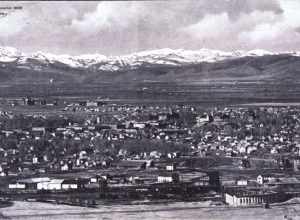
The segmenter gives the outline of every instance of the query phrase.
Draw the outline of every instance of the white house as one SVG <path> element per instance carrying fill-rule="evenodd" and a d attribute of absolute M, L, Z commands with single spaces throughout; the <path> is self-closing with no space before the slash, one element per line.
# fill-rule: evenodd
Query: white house
<path fill-rule="evenodd" d="M 90 179 L 90 183 L 98 183 L 98 178 L 96 177 L 91 177 Z"/>
<path fill-rule="evenodd" d="M 97 107 L 98 105 L 98 103 L 94 101 L 87 101 L 86 106 L 89 107 Z"/>
<path fill-rule="evenodd" d="M 61 166 L 61 171 L 68 171 L 69 169 L 68 165 L 67 164 L 63 164 L 65 165 Z"/>
<path fill-rule="evenodd" d="M 210 120 L 210 118 L 208 114 L 206 113 L 202 114 L 204 115 L 198 116 L 196 117 L 197 125 L 199 126 L 205 123 L 208 123 Z"/>
<path fill-rule="evenodd" d="M 257 183 L 263 185 L 261 184 L 267 183 L 274 182 L 277 180 L 273 177 L 269 176 L 258 175 L 257 179 Z"/>
<path fill-rule="evenodd" d="M 173 164 L 169 165 L 167 165 L 166 168 L 167 171 L 174 171 L 175 169 L 175 165 Z"/>
<path fill-rule="evenodd" d="M 37 164 L 38 162 L 38 157 L 34 156 L 32 160 L 33 165 L 34 164 Z"/>
<path fill-rule="evenodd" d="M 8 187 L 10 189 L 25 189 L 26 187 L 27 186 L 23 183 L 12 183 L 14 184 L 9 184 Z"/>
<path fill-rule="evenodd" d="M 170 183 L 179 182 L 179 177 L 178 173 L 163 173 L 165 174 L 160 174 L 157 179 L 158 183 Z"/>
<path fill-rule="evenodd" d="M 158 176 L 158 183 L 162 183 L 173 182 L 173 180 L 172 176 Z"/>
<path fill-rule="evenodd" d="M 61 179 L 54 179 L 50 181 L 48 185 L 48 189 L 51 190 L 61 190 L 62 188 L 62 182 L 65 180 Z"/>
<path fill-rule="evenodd" d="M 141 123 L 135 122 L 133 125 L 134 128 L 138 128 L 141 129 L 145 128 L 146 124 L 145 126 L 145 123 Z"/>
<path fill-rule="evenodd" d="M 62 188 L 62 182 L 65 180 L 63 179 L 53 179 L 49 181 L 39 182 L 37 185 L 37 189 L 40 190 L 61 190 Z"/>
<path fill-rule="evenodd" d="M 248 184 L 248 180 L 244 179 L 240 179 L 236 181 L 237 185 L 240 186 L 247 186 Z"/>
<path fill-rule="evenodd" d="M 61 185 L 62 185 L 62 189 L 64 190 L 77 189 L 79 188 L 77 181 L 73 180 L 64 180 Z"/>
<path fill-rule="evenodd" d="M 158 116 L 158 120 L 161 121 L 167 120 L 167 115 L 165 114 L 160 115 Z"/>
<path fill-rule="evenodd" d="M 49 188 L 47 187 L 49 182 L 50 182 L 50 180 L 46 182 L 41 182 L 37 183 L 37 190 L 46 190 Z"/>

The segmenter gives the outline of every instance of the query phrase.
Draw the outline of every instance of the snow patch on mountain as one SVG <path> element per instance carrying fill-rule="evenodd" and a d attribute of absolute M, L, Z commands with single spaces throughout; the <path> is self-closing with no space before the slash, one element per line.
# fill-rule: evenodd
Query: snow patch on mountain
<path fill-rule="evenodd" d="M 1 48 L 0 46 L 0 62 L 5 62 L 3 63 L 10 62 L 14 62 L 19 58 L 17 57 L 23 56 L 21 55 L 23 54 L 16 49 L 11 47 L 3 47 Z"/>
<path fill-rule="evenodd" d="M 256 49 L 254 50 L 248 51 L 246 54 L 246 55 L 251 56 L 258 56 L 273 55 L 277 55 L 277 54 L 264 50 L 260 49 Z"/>

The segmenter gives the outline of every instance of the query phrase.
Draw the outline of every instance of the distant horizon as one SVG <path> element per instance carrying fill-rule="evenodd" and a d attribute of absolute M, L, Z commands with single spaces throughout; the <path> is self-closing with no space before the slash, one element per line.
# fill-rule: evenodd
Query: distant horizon
<path fill-rule="evenodd" d="M 130 53 L 126 53 L 118 55 L 109 55 L 102 53 L 97 52 L 91 53 L 87 53 L 72 55 L 73 54 L 62 53 L 58 54 L 49 52 L 47 51 L 39 50 L 31 52 L 27 52 L 11 46 L 0 46 L 0 49 L 3 48 L 11 49 L 21 53 L 24 55 L 31 55 L 41 53 L 57 56 L 70 56 L 75 57 L 79 56 L 92 55 L 100 55 L 108 57 L 128 56 L 128 55 L 144 53 L 149 52 L 155 52 L 167 50 L 176 51 L 185 51 L 198 52 L 202 50 L 215 51 L 227 53 L 241 52 L 248 53 L 258 51 L 262 51 L 268 53 L 277 54 L 296 53 L 300 53 L 300 50 L 280 51 L 273 51 L 257 48 L 246 50 L 231 50 L 233 51 L 216 49 L 206 48 L 194 49 L 174 48 L 164 48 L 152 49 L 136 51 Z"/>

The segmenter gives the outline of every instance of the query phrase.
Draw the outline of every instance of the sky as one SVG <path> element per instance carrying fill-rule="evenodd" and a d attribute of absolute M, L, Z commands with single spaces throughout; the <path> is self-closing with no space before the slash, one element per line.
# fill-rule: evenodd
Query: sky
<path fill-rule="evenodd" d="M 26 53 L 40 51 L 57 54 L 69 54 L 73 55 L 98 53 L 106 55 L 121 55 L 139 51 L 160 49 L 164 48 L 197 50 L 203 48 L 223 50 L 225 51 L 263 49 L 275 52 L 300 50 L 300 0 L 171 0 L 167 1 L 124 1 L 72 2 L 0 2 L 0 46 L 7 46 L 14 47 Z M 9 10 L 4 7 L 22 6 L 22 10 Z M 6 12 L 5 16 L 1 16 L 1 12 Z"/>

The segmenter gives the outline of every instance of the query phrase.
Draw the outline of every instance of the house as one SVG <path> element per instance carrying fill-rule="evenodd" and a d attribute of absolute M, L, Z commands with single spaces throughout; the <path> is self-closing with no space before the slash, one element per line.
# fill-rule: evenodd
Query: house
<path fill-rule="evenodd" d="M 236 184 L 239 186 L 247 186 L 248 184 L 248 180 L 244 179 L 240 179 L 236 181 Z"/>
<path fill-rule="evenodd" d="M 65 190 L 78 189 L 79 187 L 78 182 L 76 180 L 72 180 L 71 179 L 67 180 L 64 180 L 62 183 L 62 189 Z"/>
<path fill-rule="evenodd" d="M 26 185 L 23 183 L 19 183 L 18 182 L 10 184 L 8 186 L 9 189 L 17 190 L 24 189 L 26 188 Z"/>
<path fill-rule="evenodd" d="M 272 182 L 276 182 L 276 178 L 275 177 L 260 175 L 258 175 L 257 179 L 257 183 L 262 185 L 263 184 Z"/>
<path fill-rule="evenodd" d="M 144 129 L 146 125 L 145 123 L 140 123 L 137 122 L 133 123 L 133 128 L 142 129 Z"/>
<path fill-rule="evenodd" d="M 90 183 L 98 183 L 98 182 L 101 177 L 97 176 L 92 177 L 90 179 Z"/>
<path fill-rule="evenodd" d="M 87 101 L 86 104 L 87 107 L 97 107 L 98 106 L 98 102 L 92 101 Z"/>
<path fill-rule="evenodd" d="M 40 161 L 38 161 L 38 157 L 36 156 L 35 155 L 32 159 L 32 163 L 35 164 L 36 164 Z"/>
<path fill-rule="evenodd" d="M 158 179 L 157 177 L 157 182 L 160 183 L 178 183 L 180 180 L 179 174 L 177 173 L 173 173 L 175 172 L 169 173 L 170 172 L 166 173 L 163 173 L 159 174 Z"/>
<path fill-rule="evenodd" d="M 90 183 L 98 183 L 104 180 L 107 180 L 108 176 L 107 178 L 107 175 L 98 175 L 94 176 L 90 178 Z"/>
<path fill-rule="evenodd" d="M 176 165 L 174 164 L 169 164 L 171 165 L 167 165 L 166 168 L 167 171 L 172 171 L 176 170 Z"/>
<path fill-rule="evenodd" d="M 69 168 L 68 164 L 65 164 L 61 166 L 61 171 L 68 171 L 69 169 Z"/>
<path fill-rule="evenodd" d="M 198 116 L 196 118 L 197 123 L 198 127 L 200 125 L 202 125 L 206 123 L 211 122 L 213 121 L 213 117 L 210 115 L 206 113 L 202 114 L 204 115 Z"/>
<path fill-rule="evenodd" d="M 162 114 L 158 115 L 158 121 L 163 121 L 167 120 L 167 114 Z"/>
<path fill-rule="evenodd" d="M 40 190 L 61 190 L 62 188 L 62 181 L 63 183 L 64 179 L 51 179 L 53 180 L 38 183 L 37 189 Z"/>
<path fill-rule="evenodd" d="M 38 139 L 44 135 L 45 135 L 46 131 L 46 128 L 44 127 L 32 127 L 32 129 L 31 134 L 37 139 Z"/>

